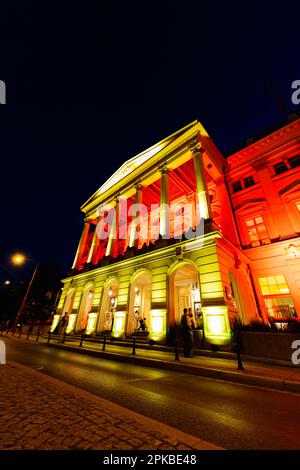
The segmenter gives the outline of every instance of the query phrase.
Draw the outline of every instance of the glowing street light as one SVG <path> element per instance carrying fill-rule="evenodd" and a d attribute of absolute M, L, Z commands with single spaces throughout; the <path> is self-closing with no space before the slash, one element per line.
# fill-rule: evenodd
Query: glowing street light
<path fill-rule="evenodd" d="M 17 265 L 23 265 L 26 259 L 24 255 L 20 253 L 15 253 L 11 258 L 12 264 Z"/>
<path fill-rule="evenodd" d="M 11 281 L 9 280 L 5 280 L 4 283 L 6 285 L 10 285 L 11 283 Z"/>
<path fill-rule="evenodd" d="M 14 330 L 21 319 L 23 310 L 27 300 L 29 292 L 38 269 L 38 265 L 36 265 L 33 273 L 29 283 L 25 294 L 15 319 L 14 328 Z M 21 253 L 16 253 L 11 257 L 11 261 L 13 265 L 19 266 L 23 265 L 27 260 L 27 258 Z"/>

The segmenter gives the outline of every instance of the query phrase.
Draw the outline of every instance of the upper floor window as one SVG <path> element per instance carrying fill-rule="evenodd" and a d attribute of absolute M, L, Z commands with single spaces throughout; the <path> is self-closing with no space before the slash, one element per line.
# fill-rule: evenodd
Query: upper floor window
<path fill-rule="evenodd" d="M 291 167 L 291 168 L 295 168 L 299 166 L 300 166 L 300 154 L 298 155 L 296 155 L 288 159 L 289 163 Z"/>
<path fill-rule="evenodd" d="M 232 185 L 233 192 L 237 192 L 242 190 L 243 189 L 240 179 L 239 181 L 233 182 Z"/>
<path fill-rule="evenodd" d="M 274 170 L 276 175 L 278 175 L 285 172 L 289 170 L 289 169 L 286 164 L 283 161 L 278 163 L 274 165 L 273 166 Z"/>
<path fill-rule="evenodd" d="M 253 177 L 254 176 L 249 176 L 245 178 L 244 179 L 244 184 L 245 188 L 247 188 L 254 185 L 255 183 Z"/>
<path fill-rule="evenodd" d="M 236 181 L 232 183 L 232 187 L 233 193 L 240 191 L 254 185 L 255 183 L 253 176 L 250 176 L 243 178 L 243 184 L 241 180 Z"/>
<path fill-rule="evenodd" d="M 250 219 L 246 220 L 246 224 L 247 230 L 251 243 L 252 247 L 258 246 L 270 243 L 270 239 L 267 230 L 262 216 L 257 216 L 259 217 L 254 217 Z"/>

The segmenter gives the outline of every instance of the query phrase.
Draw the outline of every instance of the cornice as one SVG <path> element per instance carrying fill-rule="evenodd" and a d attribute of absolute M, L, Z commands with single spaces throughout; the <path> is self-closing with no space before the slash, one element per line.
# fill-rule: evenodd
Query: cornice
<path fill-rule="evenodd" d="M 230 166 L 237 164 L 246 163 L 247 160 L 260 157 L 262 153 L 266 153 L 274 148 L 287 142 L 288 141 L 300 136 L 300 119 L 299 119 L 263 138 L 257 142 L 234 154 L 231 156 L 229 156 L 227 160 Z"/>

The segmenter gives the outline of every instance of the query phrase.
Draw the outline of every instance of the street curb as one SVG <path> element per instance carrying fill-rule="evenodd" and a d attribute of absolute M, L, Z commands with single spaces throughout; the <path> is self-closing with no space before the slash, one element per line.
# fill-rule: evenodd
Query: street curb
<path fill-rule="evenodd" d="M 278 379 L 250 374 L 246 371 L 226 371 L 219 369 L 213 369 L 200 366 L 196 366 L 175 362 L 174 363 L 164 360 L 160 360 L 135 356 L 128 356 L 110 352 L 96 351 L 89 349 L 71 346 L 61 344 L 45 343 L 39 343 L 43 345 L 86 355 L 125 362 L 175 372 L 188 374 L 237 383 L 244 385 L 248 385 L 295 393 L 300 393 L 300 382 Z"/>
<path fill-rule="evenodd" d="M 226 449 L 221 447 L 173 427 L 149 417 L 143 415 L 108 400 L 62 380 L 31 368 L 31 367 L 12 361 L 8 361 L 7 367 L 11 367 L 18 368 L 38 377 L 40 381 L 42 376 L 45 382 L 50 382 L 68 392 L 71 392 L 85 400 L 92 402 L 101 407 L 111 409 L 112 411 L 134 420 L 138 423 L 167 435 L 171 438 L 181 442 L 186 445 L 196 450 L 208 450 L 213 451 Z"/>

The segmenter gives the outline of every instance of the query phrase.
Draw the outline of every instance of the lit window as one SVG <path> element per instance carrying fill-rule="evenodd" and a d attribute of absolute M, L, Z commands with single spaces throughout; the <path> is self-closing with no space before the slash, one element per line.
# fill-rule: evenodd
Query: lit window
<path fill-rule="evenodd" d="M 299 166 L 300 166 L 300 155 L 296 155 L 288 159 L 289 163 L 291 167 L 291 168 L 295 168 Z"/>
<path fill-rule="evenodd" d="M 243 188 L 241 182 L 242 181 L 237 181 L 233 183 L 232 184 L 232 188 L 233 192 L 237 192 L 242 190 Z"/>
<path fill-rule="evenodd" d="M 258 278 L 261 290 L 264 297 L 264 302 L 267 309 L 269 318 L 279 318 L 283 319 L 292 318 L 297 316 L 295 310 L 292 298 L 290 295 L 290 291 L 288 286 L 284 275 L 275 275 L 273 276 Z"/>
<path fill-rule="evenodd" d="M 250 176 L 245 178 L 244 179 L 244 184 L 245 188 L 247 188 L 254 185 L 255 184 L 254 180 L 252 176 Z"/>
<path fill-rule="evenodd" d="M 291 292 L 290 291 L 286 282 L 285 276 L 283 275 L 276 275 L 268 277 L 260 278 L 259 277 L 259 281 L 260 285 L 263 295 L 287 294 Z"/>
<path fill-rule="evenodd" d="M 246 220 L 246 225 L 251 244 L 253 247 L 262 245 L 271 243 L 270 242 L 269 236 L 265 226 L 264 221 L 262 216 L 258 216 L 251 219 Z"/>
<path fill-rule="evenodd" d="M 299 212 L 300 212 L 300 202 L 296 203 L 296 206 Z"/>
<path fill-rule="evenodd" d="M 276 175 L 278 175 L 285 172 L 289 169 L 283 161 L 281 162 L 280 162 L 274 165 L 273 167 Z"/>

